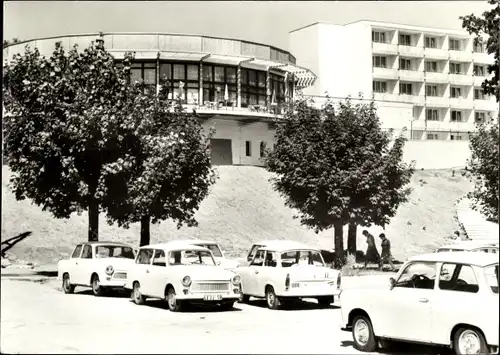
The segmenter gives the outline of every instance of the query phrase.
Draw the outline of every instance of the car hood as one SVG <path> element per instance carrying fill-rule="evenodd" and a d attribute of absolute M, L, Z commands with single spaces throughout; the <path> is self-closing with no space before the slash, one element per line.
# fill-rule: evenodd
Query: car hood
<path fill-rule="evenodd" d="M 196 265 L 178 265 L 173 267 L 173 269 L 180 273 L 185 274 L 185 276 L 190 276 L 193 281 L 204 280 L 202 281 L 207 281 L 211 280 L 216 281 L 225 280 L 230 281 L 235 275 L 235 273 L 225 269 L 221 266 L 210 266 L 206 265 L 202 266 Z"/>
<path fill-rule="evenodd" d="M 233 269 L 239 266 L 239 265 L 238 261 L 221 257 L 222 258 L 216 258 L 216 261 L 221 263 L 218 265 L 226 269 Z"/>
<path fill-rule="evenodd" d="M 97 258 L 99 259 L 95 259 L 98 263 L 103 265 L 103 267 L 106 267 L 110 265 L 116 270 L 127 270 L 130 266 L 134 264 L 134 259 L 116 258 Z"/>
<path fill-rule="evenodd" d="M 301 281 L 316 280 L 336 278 L 339 272 L 335 270 L 325 267 L 310 265 L 302 265 L 294 265 L 286 269 L 290 274 L 290 278 L 293 280 Z"/>

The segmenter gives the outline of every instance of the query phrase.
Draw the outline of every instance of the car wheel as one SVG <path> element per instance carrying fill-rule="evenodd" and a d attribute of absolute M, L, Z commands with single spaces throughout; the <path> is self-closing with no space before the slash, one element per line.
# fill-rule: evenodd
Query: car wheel
<path fill-rule="evenodd" d="M 91 282 L 92 292 L 94 296 L 101 296 L 104 294 L 104 290 L 102 286 L 100 286 L 100 281 L 98 275 L 94 275 Z"/>
<path fill-rule="evenodd" d="M 132 298 L 135 304 L 140 305 L 144 305 L 145 303 L 145 298 L 142 294 L 140 290 L 140 283 L 138 282 L 133 283 Z"/>
<path fill-rule="evenodd" d="M 354 348 L 361 351 L 367 352 L 371 352 L 375 350 L 377 345 L 371 322 L 366 316 L 356 316 L 353 322 L 352 331 L 354 343 Z"/>
<path fill-rule="evenodd" d="M 318 304 L 322 307 L 329 307 L 334 301 L 333 297 L 329 296 L 325 296 L 327 297 L 320 297 L 316 300 L 318 300 Z"/>
<path fill-rule="evenodd" d="M 269 309 L 279 309 L 280 305 L 281 305 L 280 302 L 279 298 L 276 295 L 274 289 L 272 286 L 268 286 L 265 293 L 266 295 L 266 302 Z"/>
<path fill-rule="evenodd" d="M 64 274 L 62 282 L 62 288 L 65 294 L 71 294 L 74 292 L 75 286 L 71 284 L 69 274 L 65 273 L 67 274 Z"/>
<path fill-rule="evenodd" d="M 482 333 L 478 330 L 474 328 L 461 328 L 455 333 L 454 340 L 454 350 L 457 355 L 468 354 L 483 354 L 488 353 L 488 348 L 484 337 Z"/>
<path fill-rule="evenodd" d="M 168 303 L 169 310 L 173 312 L 178 312 L 181 310 L 182 306 L 182 302 L 176 298 L 176 294 L 174 288 L 170 287 L 167 292 L 166 298 Z"/>
<path fill-rule="evenodd" d="M 242 293 L 241 292 L 238 300 L 239 303 L 248 303 L 250 298 L 250 296 Z"/>
<path fill-rule="evenodd" d="M 232 302 L 226 302 L 221 304 L 221 309 L 224 311 L 228 311 L 233 309 L 234 305 L 234 301 L 230 301 Z"/>

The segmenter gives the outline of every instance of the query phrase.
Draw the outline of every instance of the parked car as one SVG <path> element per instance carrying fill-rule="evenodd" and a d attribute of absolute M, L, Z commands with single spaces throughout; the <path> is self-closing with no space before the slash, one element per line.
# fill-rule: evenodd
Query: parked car
<path fill-rule="evenodd" d="M 278 309 L 283 301 L 294 299 L 309 298 L 316 298 L 320 305 L 327 306 L 334 302 L 334 295 L 339 295 L 341 282 L 341 275 L 339 271 L 327 268 L 319 249 L 312 248 L 300 243 L 283 241 L 275 241 L 257 249 L 249 266 L 235 269 L 236 273 L 241 276 L 241 302 L 248 302 L 250 296 L 257 297 L 265 297 L 269 309 Z"/>
<path fill-rule="evenodd" d="M 126 282 L 128 267 L 133 264 L 135 256 L 135 249 L 131 246 L 124 243 L 99 241 L 101 242 L 87 242 L 78 244 L 73 251 L 69 259 L 62 260 L 58 262 L 58 280 L 62 280 L 62 288 L 65 293 L 73 293 L 76 286 L 91 287 L 94 295 L 99 296 L 103 294 L 107 289 L 118 288 L 123 288 Z"/>
<path fill-rule="evenodd" d="M 343 290 L 340 297 L 343 330 L 352 332 L 355 348 L 362 351 L 371 352 L 384 345 L 384 339 L 413 342 L 452 347 L 456 354 L 482 354 L 498 351 L 499 339 L 499 254 L 493 254 L 462 252 L 442 252 L 422 255 L 411 258 L 403 265 L 395 278 L 390 278 L 390 286 L 378 288 L 355 288 Z"/>
<path fill-rule="evenodd" d="M 173 241 L 169 243 L 144 246 L 140 248 L 134 263 L 130 268 L 126 288 L 132 290 L 131 297 L 136 304 L 141 305 L 145 303 L 146 298 L 156 298 L 166 300 L 171 311 L 179 311 L 188 303 L 218 304 L 224 309 L 231 309 L 239 297 L 240 289 L 240 276 L 217 265 L 212 252 L 207 248 Z"/>
<path fill-rule="evenodd" d="M 195 245 L 208 248 L 212 253 L 217 264 L 227 270 L 232 270 L 239 267 L 239 262 L 233 259 L 226 258 L 220 246 L 217 242 L 208 240 L 190 239 L 180 240 L 172 241 L 172 243 L 179 243 L 180 246 L 183 243 L 187 245 Z"/>
<path fill-rule="evenodd" d="M 286 241 L 287 245 L 292 246 L 299 248 L 306 248 L 308 247 L 304 244 L 299 242 L 283 240 L 264 240 L 253 244 L 252 245 L 249 252 L 247 256 L 247 262 L 251 262 L 255 256 L 256 253 L 258 249 L 265 247 L 271 247 L 271 248 L 275 246 L 280 247 Z"/>
<path fill-rule="evenodd" d="M 475 241 L 462 241 L 447 245 L 439 247 L 435 252 L 455 252 L 459 251 L 478 252 L 495 253 L 499 253 L 499 241 L 489 241 L 483 240 L 479 241 Z"/>

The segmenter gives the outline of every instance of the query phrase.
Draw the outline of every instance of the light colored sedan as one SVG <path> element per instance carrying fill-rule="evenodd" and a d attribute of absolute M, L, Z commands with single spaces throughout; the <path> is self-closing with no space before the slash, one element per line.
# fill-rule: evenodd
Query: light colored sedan
<path fill-rule="evenodd" d="M 391 277 L 389 286 L 377 288 L 344 289 L 340 296 L 342 319 L 341 330 L 352 331 L 355 349 L 370 352 L 383 345 L 383 339 L 422 343 L 452 347 L 456 354 L 477 354 L 498 353 L 499 337 L 499 254 L 494 254 L 463 252 L 442 252 L 422 255 L 411 258 L 402 266 L 395 279 Z"/>
<path fill-rule="evenodd" d="M 58 280 L 62 280 L 62 288 L 65 293 L 73 293 L 76 286 L 92 287 L 92 291 L 95 296 L 100 296 L 108 289 L 124 287 L 127 279 L 127 271 L 130 265 L 132 265 L 135 257 L 135 251 L 133 247 L 125 243 L 100 241 L 98 242 L 86 242 L 77 245 L 73 251 L 69 259 L 62 260 L 58 262 Z"/>
<path fill-rule="evenodd" d="M 327 306 L 334 302 L 334 295 L 340 294 L 341 276 L 340 272 L 327 267 L 319 250 L 300 243 L 282 240 L 269 243 L 265 246 L 257 249 L 249 266 L 235 269 L 236 273 L 241 276 L 241 302 L 247 302 L 250 296 L 257 297 L 265 297 L 269 309 L 278 309 L 283 301 L 295 299 L 310 298 L 316 298 L 321 306 Z"/>
<path fill-rule="evenodd" d="M 476 252 L 495 253 L 499 254 L 499 243 L 497 239 L 496 241 L 480 240 L 478 241 L 472 240 L 470 241 L 462 241 L 447 245 L 439 247 L 435 252 L 454 252 L 461 251 Z"/>
<path fill-rule="evenodd" d="M 215 305 L 219 305 L 224 309 L 231 309 L 239 297 L 240 287 L 240 277 L 234 273 L 217 265 L 212 253 L 209 249 L 203 247 L 174 242 L 144 246 L 139 249 L 135 262 L 129 270 L 126 288 L 133 290 L 131 296 L 135 303 L 141 305 L 145 303 L 146 298 L 154 298 L 166 300 L 171 311 L 180 311 L 187 303 L 199 303 Z"/>
<path fill-rule="evenodd" d="M 183 240 L 175 240 L 170 243 L 177 243 L 180 245 L 195 245 L 207 248 L 211 251 L 217 264 L 227 270 L 232 270 L 240 266 L 238 261 L 226 257 L 220 246 L 217 242 L 211 240 L 191 239 L 187 239 Z"/>

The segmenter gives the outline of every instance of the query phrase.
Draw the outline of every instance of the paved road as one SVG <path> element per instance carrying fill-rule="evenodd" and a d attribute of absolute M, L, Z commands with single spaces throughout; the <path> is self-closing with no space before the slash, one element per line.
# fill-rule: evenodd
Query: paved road
<path fill-rule="evenodd" d="M 209 353 L 226 353 L 359 354 L 352 346 L 351 334 L 339 330 L 340 308 L 319 309 L 314 301 L 298 303 L 292 310 L 270 311 L 262 301 L 255 301 L 248 305 L 238 303 L 233 311 L 221 311 L 201 308 L 179 313 L 171 313 L 162 301 L 149 301 L 143 306 L 134 305 L 125 294 L 96 298 L 83 288 L 77 288 L 75 295 L 64 295 L 55 279 L 47 279 L 44 283 L 22 280 L 1 279 L 1 351 L 9 353 Z M 398 350 L 398 353 L 426 355 L 427 350 L 412 348 L 411 352 Z"/>

